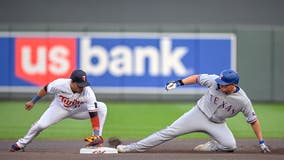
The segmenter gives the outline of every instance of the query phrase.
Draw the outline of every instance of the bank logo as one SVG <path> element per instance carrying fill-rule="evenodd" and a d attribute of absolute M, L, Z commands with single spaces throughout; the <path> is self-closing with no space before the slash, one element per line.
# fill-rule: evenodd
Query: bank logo
<path fill-rule="evenodd" d="M 94 76 L 101 76 L 107 73 L 111 74 L 115 77 L 130 76 L 137 76 L 139 77 L 147 75 L 156 77 L 159 76 L 169 76 L 173 74 L 180 76 L 184 76 L 187 74 L 189 74 L 188 69 L 184 62 L 186 62 L 185 58 L 186 54 L 189 54 L 189 48 L 186 46 L 179 46 L 173 47 L 172 40 L 168 37 L 156 38 L 158 39 L 136 38 L 129 39 L 125 38 L 123 39 L 107 38 L 93 38 L 95 39 L 87 38 L 82 38 L 80 42 L 81 54 L 80 53 L 81 60 L 81 64 L 82 69 Z M 103 44 L 104 41 L 108 41 L 108 43 Z"/>
<path fill-rule="evenodd" d="M 89 77 L 89 81 L 93 82 L 94 86 L 104 88 L 111 87 L 124 88 L 139 87 L 143 88 L 160 87 L 169 80 L 174 79 L 179 79 L 194 74 L 206 73 L 213 74 L 218 74 L 225 68 L 235 68 L 235 38 L 233 34 L 190 34 L 186 35 L 164 34 L 153 36 L 149 33 L 144 35 L 137 35 L 125 34 L 119 35 L 115 34 L 86 36 L 80 38 L 78 42 L 79 50 L 79 59 L 78 63 L 81 69 L 85 70 Z"/>
<path fill-rule="evenodd" d="M 72 71 L 76 66 L 76 38 L 36 38 L 31 37 L 27 38 L 15 38 L 15 70 L 16 76 L 31 83 L 42 86 L 47 84 L 49 82 L 60 77 L 68 77 Z"/>
<path fill-rule="evenodd" d="M 86 71 L 90 84 L 100 90 L 113 92 L 114 89 L 126 91 L 137 91 L 137 88 L 146 89 L 145 93 L 154 88 L 163 88 L 165 83 L 170 80 L 183 78 L 193 74 L 207 73 L 212 74 L 218 74 L 225 68 L 229 68 L 236 69 L 236 38 L 234 34 L 227 33 L 221 34 L 206 33 L 188 34 L 178 34 L 126 33 L 91 33 L 86 36 L 81 33 L 75 33 L 72 35 L 66 36 L 71 33 L 58 34 L 53 37 L 46 37 L 44 32 L 39 36 L 35 37 L 30 33 L 26 33 L 25 37 L 21 36 L 7 37 L 0 39 L 0 52 L 5 59 L 10 63 L 3 63 L 3 68 L 10 68 L 10 77 L 0 81 L 2 85 L 30 86 L 30 84 L 37 86 L 42 86 L 55 79 L 69 76 L 73 69 L 81 69 Z M 190 88 L 200 88 L 191 84 Z M 15 42 L 11 45 L 10 41 Z M 14 58 L 10 58 L 12 54 Z"/>

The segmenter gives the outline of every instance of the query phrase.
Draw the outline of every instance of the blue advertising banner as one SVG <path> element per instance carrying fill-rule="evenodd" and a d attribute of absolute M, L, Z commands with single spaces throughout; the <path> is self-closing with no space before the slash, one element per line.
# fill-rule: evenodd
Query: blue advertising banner
<path fill-rule="evenodd" d="M 61 77 L 68 77 L 72 70 L 76 68 L 81 68 L 87 72 L 89 80 L 93 86 L 99 90 L 107 92 L 113 92 L 116 90 L 126 92 L 151 92 L 155 89 L 163 89 L 167 81 L 180 79 L 192 74 L 208 73 L 211 74 L 218 74 L 224 69 L 229 68 L 236 69 L 236 39 L 234 34 L 228 33 L 149 33 L 90 33 L 86 34 L 80 33 L 53 33 L 43 33 L 35 35 L 32 33 L 24 33 L 19 34 L 15 33 L 8 36 L 0 36 L 1 70 L 2 77 L 0 80 L 0 90 L 9 87 L 42 86 L 54 79 Z M 199 86 L 190 86 L 196 91 L 203 88 Z"/>

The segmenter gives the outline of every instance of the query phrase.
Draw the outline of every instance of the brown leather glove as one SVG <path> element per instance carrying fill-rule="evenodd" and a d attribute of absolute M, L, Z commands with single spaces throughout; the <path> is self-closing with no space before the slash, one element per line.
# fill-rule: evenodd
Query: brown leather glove
<path fill-rule="evenodd" d="M 85 142 L 87 142 L 89 143 L 85 146 L 94 146 L 98 147 L 102 145 L 104 142 L 103 137 L 101 136 L 93 135 L 84 139 Z"/>

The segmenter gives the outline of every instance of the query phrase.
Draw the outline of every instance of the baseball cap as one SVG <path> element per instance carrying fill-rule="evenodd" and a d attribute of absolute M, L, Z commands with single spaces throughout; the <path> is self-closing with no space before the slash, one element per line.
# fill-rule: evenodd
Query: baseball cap
<path fill-rule="evenodd" d="M 236 71 L 229 69 L 225 70 L 223 70 L 218 78 L 215 79 L 216 82 L 221 85 L 237 84 L 239 83 L 239 75 Z"/>
<path fill-rule="evenodd" d="M 88 81 L 87 80 L 87 76 L 85 72 L 81 70 L 74 70 L 71 75 L 70 78 L 70 80 L 71 78 L 73 82 L 76 82 L 79 87 L 83 87 L 88 86 L 90 85 Z"/>

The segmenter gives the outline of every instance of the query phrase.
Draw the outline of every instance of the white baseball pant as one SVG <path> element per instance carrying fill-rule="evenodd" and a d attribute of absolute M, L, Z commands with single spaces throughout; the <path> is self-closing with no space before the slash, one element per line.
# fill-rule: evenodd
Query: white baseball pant
<path fill-rule="evenodd" d="M 35 122 L 27 133 L 23 138 L 21 138 L 16 142 L 19 147 L 24 147 L 28 144 L 42 131 L 50 126 L 55 124 L 63 120 L 64 119 L 68 118 L 80 120 L 90 119 L 89 113 L 86 105 L 81 105 L 78 109 L 72 110 L 67 110 L 60 106 L 56 105 L 52 102 L 51 104 L 48 108 L 43 114 L 37 122 Z M 101 129 L 99 134 L 102 135 L 102 132 L 106 117 L 107 113 L 107 106 L 102 102 L 97 102 L 99 121 Z"/>

